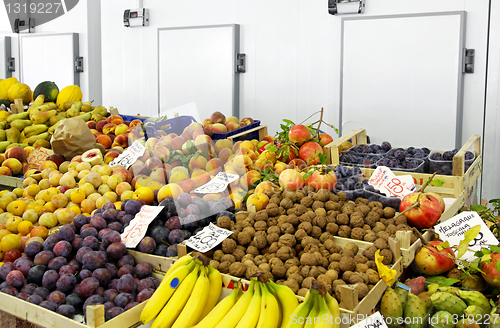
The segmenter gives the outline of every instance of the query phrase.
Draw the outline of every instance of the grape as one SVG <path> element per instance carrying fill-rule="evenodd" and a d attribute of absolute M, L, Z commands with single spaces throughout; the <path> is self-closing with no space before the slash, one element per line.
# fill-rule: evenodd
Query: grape
<path fill-rule="evenodd" d="M 99 241 L 96 237 L 92 236 L 88 236 L 84 238 L 82 242 L 82 247 L 88 247 L 92 249 L 93 250 L 98 250 L 99 246 Z"/>
<path fill-rule="evenodd" d="M 120 307 L 114 307 L 109 310 L 105 312 L 105 320 L 109 320 L 112 319 L 117 316 L 123 313 L 124 311 L 124 309 Z"/>
<path fill-rule="evenodd" d="M 104 266 L 110 273 L 112 278 L 115 278 L 117 275 L 118 269 L 114 264 L 110 263 L 105 263 Z"/>
<path fill-rule="evenodd" d="M 59 271 L 61 267 L 67 264 L 67 259 L 61 256 L 58 256 L 51 260 L 48 264 L 48 269 L 51 270 Z"/>
<path fill-rule="evenodd" d="M 116 290 L 117 288 L 119 279 L 112 279 L 112 281 L 108 284 L 108 288 L 110 289 L 114 289 Z"/>
<path fill-rule="evenodd" d="M 99 287 L 99 281 L 94 277 L 90 277 L 85 279 L 80 283 L 79 289 L 78 293 L 79 291 L 80 296 L 85 297 L 83 298 L 88 297 L 91 295 L 95 293 L 95 292 Z"/>
<path fill-rule="evenodd" d="M 24 252 L 28 257 L 33 258 L 40 252 L 43 250 L 43 246 L 40 242 L 36 241 L 33 241 L 26 245 Z"/>
<path fill-rule="evenodd" d="M 82 263 L 78 262 L 75 258 L 71 260 L 68 264 L 70 266 L 74 267 L 77 271 L 81 270 L 81 264 Z"/>
<path fill-rule="evenodd" d="M 82 263 L 85 268 L 89 270 L 94 270 L 100 267 L 105 263 L 106 259 L 106 258 L 103 257 L 99 251 L 91 251 L 89 252 L 83 256 Z"/>
<path fill-rule="evenodd" d="M 123 257 L 126 253 L 126 245 L 120 242 L 115 242 L 108 246 L 106 250 L 106 254 L 112 259 L 117 260 Z"/>
<path fill-rule="evenodd" d="M 114 301 L 115 305 L 122 308 L 126 306 L 126 305 L 134 300 L 134 296 L 132 294 L 128 293 L 122 292 L 115 297 Z"/>
<path fill-rule="evenodd" d="M 38 287 L 37 285 L 33 283 L 30 283 L 26 285 L 21 289 L 21 292 L 26 293 L 30 295 L 32 295 L 34 290 Z"/>
<path fill-rule="evenodd" d="M 135 215 L 136 214 L 140 211 L 140 207 L 141 207 L 139 202 L 135 200 L 128 200 L 124 206 L 124 209 L 127 214 Z"/>
<path fill-rule="evenodd" d="M 51 234 L 53 235 L 49 235 L 45 240 L 43 244 L 43 247 L 45 251 L 53 251 L 53 249 L 57 242 L 61 241 L 60 240 L 59 236 L 56 234 Z"/>
<path fill-rule="evenodd" d="M 118 283 L 117 290 L 122 293 L 131 293 L 135 291 L 136 287 L 135 280 L 134 282 L 134 277 L 130 274 L 126 274 L 122 276 L 121 276 Z"/>
<path fill-rule="evenodd" d="M 83 239 L 88 236 L 92 236 L 96 237 L 98 236 L 98 232 L 95 227 L 90 226 L 88 227 L 82 228 L 81 232 L 80 233 L 81 238 L 83 238 Z"/>
<path fill-rule="evenodd" d="M 113 302 L 116 297 L 119 293 L 116 289 L 107 289 L 104 293 L 103 297 L 105 302 Z"/>
<path fill-rule="evenodd" d="M 117 217 L 118 211 L 115 209 L 108 209 L 104 211 L 102 215 L 103 219 L 108 223 L 115 221 Z"/>
<path fill-rule="evenodd" d="M 131 302 L 125 306 L 124 310 L 126 311 L 132 308 L 137 305 L 139 305 L 139 303 L 137 302 Z"/>
<path fill-rule="evenodd" d="M 93 272 L 92 276 L 98 280 L 100 285 L 100 286 L 107 287 L 112 278 L 111 274 L 107 269 L 103 268 L 98 268 Z"/>
<path fill-rule="evenodd" d="M 58 305 L 64 304 L 65 302 L 65 298 L 66 298 L 65 294 L 60 291 L 56 290 L 49 294 L 49 295 L 46 300 L 49 301 L 56 303 Z"/>
<path fill-rule="evenodd" d="M 107 227 L 107 223 L 106 222 L 102 217 L 95 215 L 91 220 L 91 226 L 98 230 L 98 231 L 103 229 Z"/>
<path fill-rule="evenodd" d="M 75 276 L 71 274 L 65 274 L 61 275 L 56 284 L 56 289 L 66 294 L 70 293 L 75 287 L 77 283 L 77 280 Z"/>
<path fill-rule="evenodd" d="M 112 222 L 108 224 L 108 228 L 111 230 L 117 231 L 118 232 L 122 232 L 123 230 L 123 224 L 122 224 L 118 222 Z"/>
<path fill-rule="evenodd" d="M 77 310 L 81 310 L 82 308 L 84 303 L 84 299 L 81 297 L 79 293 L 75 292 L 73 293 L 72 293 L 66 297 L 66 303 L 72 306 Z"/>
<path fill-rule="evenodd" d="M 121 236 L 118 232 L 113 230 L 109 230 L 103 235 L 101 239 L 103 244 L 106 246 L 108 246 L 112 244 L 117 242 L 121 242 Z"/>
<path fill-rule="evenodd" d="M 127 254 L 120 258 L 117 263 L 117 266 L 120 267 L 127 264 L 134 266 L 135 265 L 135 261 L 133 257 L 132 256 Z"/>
<path fill-rule="evenodd" d="M 168 247 L 170 247 L 166 244 L 160 244 L 156 249 L 154 253 L 154 255 L 163 256 L 165 257 L 167 253 Z"/>
<path fill-rule="evenodd" d="M 147 288 L 139 292 L 139 293 L 136 297 L 136 302 L 141 303 L 151 297 L 155 291 L 155 290 L 151 288 Z"/>
<path fill-rule="evenodd" d="M 43 287 L 38 287 L 33 291 L 33 295 L 37 295 L 41 297 L 44 301 L 47 298 L 50 293 L 50 292 L 47 288 Z"/>
<path fill-rule="evenodd" d="M 15 287 L 9 286 L 7 287 L 3 287 L 5 288 L 0 289 L 0 292 L 5 293 L 12 296 L 16 296 L 18 293 L 17 289 Z"/>
<path fill-rule="evenodd" d="M 32 294 L 34 295 L 30 295 L 26 300 L 27 302 L 38 305 L 43 301 L 42 297 L 41 297 L 38 295 Z"/>
<path fill-rule="evenodd" d="M 75 232 L 73 229 L 70 225 L 63 225 L 59 230 L 57 234 L 60 239 L 60 240 L 64 240 L 70 242 L 71 242 L 74 240 L 75 236 Z"/>
<path fill-rule="evenodd" d="M 92 271 L 86 269 L 82 269 L 79 274 L 79 278 L 81 281 L 87 278 L 92 277 L 93 274 Z"/>
<path fill-rule="evenodd" d="M 142 279 L 151 276 L 152 272 L 152 268 L 150 264 L 148 263 L 138 263 L 135 268 L 135 274 L 137 278 Z"/>
<path fill-rule="evenodd" d="M 24 258 L 22 257 L 17 259 L 13 262 L 14 264 L 16 269 L 20 271 L 26 277 L 33 264 L 33 262 L 28 258 Z"/>
<path fill-rule="evenodd" d="M 134 271 L 134 267 L 131 265 L 128 264 L 121 266 L 117 273 L 117 276 L 121 278 L 123 275 L 128 274 L 133 275 L 135 270 Z"/>
<path fill-rule="evenodd" d="M 75 314 L 75 308 L 72 306 L 67 304 L 63 304 L 58 307 L 56 311 L 57 313 L 69 318 L 73 318 Z"/>
<path fill-rule="evenodd" d="M 59 277 L 58 273 L 54 270 L 49 270 L 45 272 L 42 279 L 42 283 L 43 287 L 47 288 L 48 290 L 52 290 L 56 288 L 56 284 Z"/>
<path fill-rule="evenodd" d="M 24 282 L 24 276 L 22 272 L 18 270 L 14 270 L 10 272 L 9 272 L 6 278 L 6 281 L 8 285 L 12 287 L 19 288 L 23 286 Z"/>
<path fill-rule="evenodd" d="M 49 310 L 55 312 L 58 306 L 56 303 L 49 301 L 44 301 L 39 304 L 40 306 Z"/>
<path fill-rule="evenodd" d="M 21 292 L 17 294 L 16 297 L 25 301 L 27 300 L 27 299 L 30 295 L 26 293 Z"/>
<path fill-rule="evenodd" d="M 53 249 L 53 253 L 57 256 L 68 257 L 70 256 L 72 251 L 72 247 L 70 243 L 67 241 L 60 241 L 58 242 L 57 242 Z"/>

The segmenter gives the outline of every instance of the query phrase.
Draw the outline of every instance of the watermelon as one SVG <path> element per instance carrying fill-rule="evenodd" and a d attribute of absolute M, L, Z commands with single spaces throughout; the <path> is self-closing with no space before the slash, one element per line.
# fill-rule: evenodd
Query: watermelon
<path fill-rule="evenodd" d="M 36 99 L 39 95 L 43 94 L 45 97 L 45 102 L 56 102 L 57 97 L 59 93 L 59 89 L 55 83 L 50 81 L 45 81 L 38 84 L 33 93 L 33 99 Z"/>

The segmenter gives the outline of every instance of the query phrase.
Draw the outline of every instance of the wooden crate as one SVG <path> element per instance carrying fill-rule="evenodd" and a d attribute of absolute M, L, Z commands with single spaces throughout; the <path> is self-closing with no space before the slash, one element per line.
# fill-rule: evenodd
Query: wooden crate
<path fill-rule="evenodd" d="M 17 188 L 23 188 L 23 179 L 14 177 L 0 175 L 0 190 L 11 190 Z"/>
<path fill-rule="evenodd" d="M 259 141 L 262 141 L 263 138 L 268 135 L 268 133 L 267 126 L 263 125 L 264 126 L 259 126 L 242 132 L 231 136 L 228 136 L 227 139 L 232 140 L 248 135 L 248 134 L 253 132 L 258 131 L 259 138 Z"/>
<path fill-rule="evenodd" d="M 178 257 L 166 257 L 155 255 L 143 253 L 133 250 L 128 250 L 128 253 L 133 256 L 136 260 L 136 262 L 145 262 L 150 264 L 155 271 L 162 272 L 166 272 L 171 265 L 179 258 L 186 255 L 186 247 L 184 243 L 178 244 Z"/>
<path fill-rule="evenodd" d="M 453 158 L 453 175 L 436 175 L 434 179 L 444 181 L 443 185 L 439 187 L 435 186 L 429 186 L 425 189 L 429 192 L 435 192 L 445 197 L 459 198 L 464 190 L 471 190 L 481 174 L 482 168 L 481 139 L 479 135 L 472 135 Z M 366 144 L 366 129 L 359 129 L 352 131 L 324 147 L 329 149 L 330 158 L 333 165 L 339 164 L 339 155 L 338 146 L 350 139 L 353 145 L 360 144 Z M 421 173 L 415 173 L 399 171 L 392 171 L 396 175 L 407 175 L 411 174 L 416 184 L 421 185 L 425 183 L 431 176 L 431 174 Z M 471 166 L 464 173 L 464 154 L 470 149 L 475 153 L 476 157 Z M 369 178 L 375 169 L 361 168 L 361 171 Z"/>

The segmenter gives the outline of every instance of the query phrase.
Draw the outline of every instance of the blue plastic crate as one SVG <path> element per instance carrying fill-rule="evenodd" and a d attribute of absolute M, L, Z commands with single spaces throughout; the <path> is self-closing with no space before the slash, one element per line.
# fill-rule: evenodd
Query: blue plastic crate
<path fill-rule="evenodd" d="M 167 134 L 174 133 L 180 136 L 183 132 L 185 128 L 192 123 L 197 121 L 191 116 L 180 116 L 176 117 L 162 121 L 147 125 L 145 133 L 147 139 L 151 137 L 159 138 L 162 136 L 156 131 L 161 130 L 167 133 Z"/>
<path fill-rule="evenodd" d="M 257 127 L 261 125 L 259 120 L 255 120 L 252 124 L 239 128 L 230 132 L 224 133 L 213 133 L 211 136 L 212 140 L 227 139 L 227 138 L 232 136 L 249 130 Z M 259 131 L 253 131 L 246 135 L 233 139 L 233 141 L 240 141 L 256 139 L 259 140 Z"/>
<path fill-rule="evenodd" d="M 120 114 L 120 115 L 123 119 L 125 121 L 132 121 L 136 119 L 138 119 L 142 122 L 144 123 L 144 122 L 148 119 L 139 117 L 124 115 Z"/>

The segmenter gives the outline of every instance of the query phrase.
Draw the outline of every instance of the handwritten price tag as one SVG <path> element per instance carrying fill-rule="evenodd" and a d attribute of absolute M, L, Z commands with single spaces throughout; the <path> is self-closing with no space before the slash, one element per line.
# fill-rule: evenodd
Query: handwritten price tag
<path fill-rule="evenodd" d="M 415 190 L 415 186 L 413 182 L 413 179 L 410 175 L 406 176 L 397 176 L 388 168 L 383 166 L 379 166 L 374 172 L 368 181 L 368 183 L 381 192 L 388 196 L 395 196 L 401 199 L 403 199 L 406 195 L 411 193 Z"/>
<path fill-rule="evenodd" d="M 352 326 L 352 328 L 388 328 L 388 327 L 383 317 L 379 311 L 377 311 L 377 312 L 369 316 L 365 319 Z"/>
<path fill-rule="evenodd" d="M 162 210 L 165 206 L 151 206 L 145 205 L 141 207 L 141 211 L 135 215 L 134 219 L 130 223 L 124 230 L 124 231 L 121 235 L 122 242 L 129 248 L 133 248 L 136 247 L 145 235 L 149 225 L 157 216 Z"/>
<path fill-rule="evenodd" d="M 225 239 L 230 236 L 234 232 L 224 229 L 220 228 L 215 225 L 211 223 L 195 235 L 189 238 L 186 242 L 186 246 L 194 249 L 199 252 L 204 253 L 210 250 L 221 243 Z"/>
<path fill-rule="evenodd" d="M 54 153 L 51 149 L 47 149 L 42 147 L 36 147 L 29 155 L 26 161 L 30 164 L 35 164 L 39 165 L 45 161 L 46 161 L 47 157 L 53 155 Z"/>
<path fill-rule="evenodd" d="M 469 245 L 469 249 L 473 251 L 468 251 L 464 255 L 461 259 L 468 261 L 472 261 L 476 258 L 474 255 L 474 251 L 479 251 L 483 246 L 492 245 L 498 245 L 499 242 L 482 219 L 476 212 L 471 211 L 467 211 L 461 213 L 442 223 L 435 225 L 434 229 L 438 234 L 441 240 L 449 242 L 450 246 L 458 246 L 461 240 L 464 240 L 464 233 L 475 226 L 480 225 L 481 229 L 478 235 Z M 453 249 L 455 253 L 459 252 L 455 249 Z"/>
<path fill-rule="evenodd" d="M 222 192 L 226 190 L 228 184 L 235 181 L 240 178 L 238 175 L 228 173 L 224 172 L 219 172 L 213 179 L 204 185 L 199 187 L 191 192 L 198 193 L 217 193 Z"/>
<path fill-rule="evenodd" d="M 111 162 L 110 161 L 109 166 L 114 167 L 112 166 L 120 165 L 126 168 L 127 169 L 133 164 L 137 161 L 137 159 L 143 155 L 146 149 L 142 144 L 137 141 L 136 141 L 121 154 Z"/>

